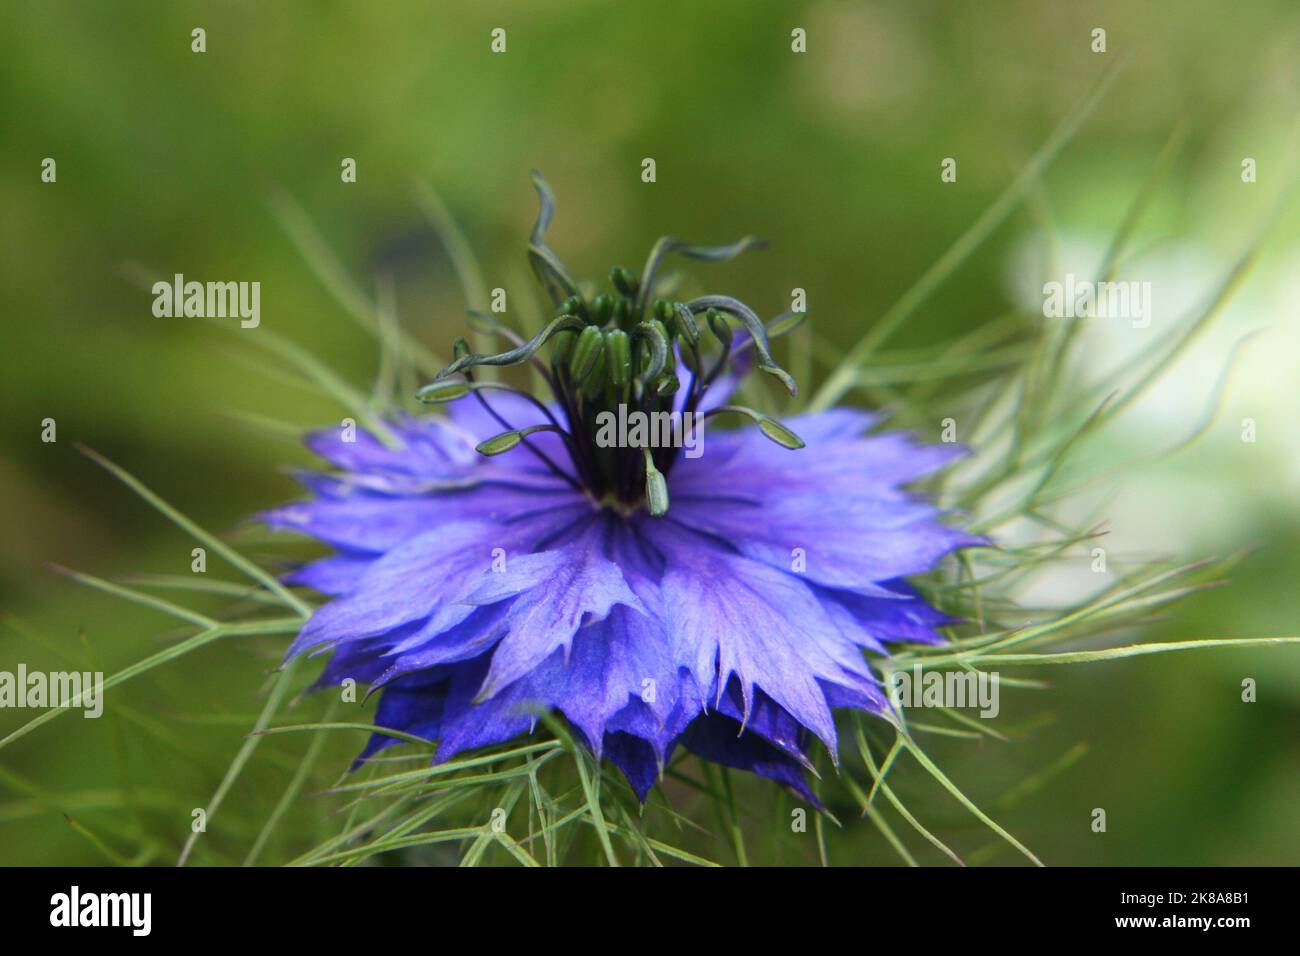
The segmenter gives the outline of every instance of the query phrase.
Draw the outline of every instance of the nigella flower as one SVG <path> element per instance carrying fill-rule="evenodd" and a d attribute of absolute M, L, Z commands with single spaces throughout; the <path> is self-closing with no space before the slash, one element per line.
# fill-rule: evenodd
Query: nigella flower
<path fill-rule="evenodd" d="M 529 249 L 531 264 L 556 307 L 555 318 L 529 342 L 479 316 L 516 347 L 497 355 L 472 354 L 459 339 L 454 362 L 418 396 L 426 402 L 451 402 L 449 417 L 394 417 L 381 434 L 316 432 L 308 445 L 338 471 L 304 477 L 315 497 L 265 514 L 268 524 L 312 535 L 338 552 L 297 569 L 290 580 L 332 596 L 307 622 L 289 653 L 331 650 L 320 686 L 350 678 L 380 693 L 376 725 L 437 741 L 436 761 L 531 732 L 541 711 L 561 714 L 595 755 L 615 763 L 643 801 L 676 748 L 777 780 L 812 800 L 805 775 L 815 740 L 836 755 L 836 707 L 887 715 L 890 704 L 864 652 L 885 653 L 889 642 L 938 642 L 945 619 L 904 582 L 975 538 L 939 522 L 936 509 L 899 488 L 951 460 L 955 446 L 924 446 L 899 433 L 868 434 L 878 416 L 849 408 L 796 417 L 786 425 L 728 400 L 752 364 L 794 392 L 794 381 L 772 358 L 768 341 L 798 319 L 785 315 L 766 327 L 749 307 L 727 296 L 708 296 L 683 302 L 654 297 L 661 261 L 672 252 L 699 259 L 726 259 L 755 244 L 750 238 L 727 247 L 694 247 L 666 238 L 655 246 L 641 276 L 615 268 L 611 292 L 584 296 L 543 240 L 554 202 L 538 177 L 542 206 Z M 647 439 L 620 446 L 597 433 L 619 405 L 661 424 L 677 416 L 740 417 L 746 427 L 710 433 L 698 458 Z M 532 364 L 552 391 L 547 401 L 474 376 L 476 367 Z M 396 740 L 376 734 L 362 758 Z"/>

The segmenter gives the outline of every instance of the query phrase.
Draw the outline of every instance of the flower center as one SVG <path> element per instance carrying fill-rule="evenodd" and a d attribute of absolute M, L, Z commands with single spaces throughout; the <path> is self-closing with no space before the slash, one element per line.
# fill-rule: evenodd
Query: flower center
<path fill-rule="evenodd" d="M 724 247 L 691 246 L 668 236 L 657 241 L 639 278 L 623 266 L 610 271 L 610 291 L 584 295 L 542 238 L 554 208 L 549 187 L 534 175 L 542 205 L 528 250 L 534 272 L 555 306 L 555 316 L 528 342 L 485 313 L 470 313 L 479 330 L 504 338 L 516 347 L 497 354 L 472 354 L 464 337 L 455 341 L 454 361 L 416 395 L 424 403 L 442 403 L 474 395 L 504 430 L 476 446 L 485 455 L 502 454 L 522 444 L 564 480 L 624 514 L 645 505 L 654 516 L 668 511 L 667 475 L 681 454 L 697 458 L 703 451 L 703 425 L 706 418 L 726 413 L 750 417 L 767 437 L 791 449 L 804 444 L 782 424 L 746 406 L 707 403 L 704 396 L 727 374 L 737 378 L 751 361 L 796 394 L 795 382 L 772 358 L 768 340 L 793 330 L 803 318 L 802 312 L 783 315 L 766 325 L 746 304 L 728 296 L 710 295 L 683 301 L 653 295 L 662 261 L 670 253 L 711 260 L 730 258 L 759 243 L 751 236 Z M 550 405 L 510 386 L 474 380 L 474 367 L 502 367 L 531 363 L 550 388 Z M 511 391 L 533 402 L 546 422 L 519 428 L 492 406 L 491 391 Z M 529 438 L 540 432 L 558 432 L 568 453 L 567 468 Z"/>

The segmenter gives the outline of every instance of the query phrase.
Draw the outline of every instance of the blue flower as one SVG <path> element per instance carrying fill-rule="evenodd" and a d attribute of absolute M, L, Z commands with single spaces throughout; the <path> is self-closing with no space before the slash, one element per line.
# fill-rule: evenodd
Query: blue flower
<path fill-rule="evenodd" d="M 456 360 L 420 397 L 450 403 L 450 416 L 393 417 L 380 434 L 331 430 L 312 434 L 307 444 L 336 471 L 302 476 L 313 497 L 262 515 L 269 525 L 314 536 L 337 552 L 296 569 L 289 581 L 333 596 L 309 619 L 288 653 L 333 651 L 317 684 L 326 687 L 350 678 L 380 693 L 376 724 L 437 741 L 436 761 L 529 733 L 541 712 L 559 712 L 596 756 L 616 764 L 643 801 L 676 748 L 777 780 L 812 800 L 805 776 L 815 739 L 835 756 L 837 707 L 884 715 L 891 707 L 863 651 L 885 654 L 889 642 L 939 642 L 946 619 L 905 583 L 955 549 L 980 543 L 901 487 L 941 467 L 960 452 L 952 445 L 926 446 L 898 432 L 870 433 L 878 416 L 845 408 L 777 422 L 751 409 L 726 403 L 752 362 L 793 390 L 793 382 L 771 357 L 767 339 L 790 326 L 786 316 L 765 327 L 743 303 L 718 295 L 682 302 L 652 298 L 659 264 L 668 252 L 706 259 L 726 258 L 755 243 L 713 248 L 660 241 L 641 276 L 614 269 L 611 293 L 586 298 L 541 239 L 552 210 L 549 190 L 538 180 L 544 206 L 529 250 L 534 267 L 556 306 L 556 317 L 537 337 L 499 355 L 474 355 L 459 341 Z M 596 440 L 618 406 L 651 415 L 745 416 L 755 425 L 710 433 L 698 458 L 670 445 Z M 550 403 L 474 377 L 475 367 L 532 362 L 554 391 Z M 362 759 L 397 740 L 376 734 Z"/>

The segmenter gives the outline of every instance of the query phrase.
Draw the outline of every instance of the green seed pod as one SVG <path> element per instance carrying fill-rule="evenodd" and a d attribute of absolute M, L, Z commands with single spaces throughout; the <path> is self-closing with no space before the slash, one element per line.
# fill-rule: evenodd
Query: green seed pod
<path fill-rule="evenodd" d="M 621 388 L 628 383 L 631 373 L 631 351 L 629 335 L 621 329 L 615 329 L 606 334 L 604 342 L 605 346 L 609 377 L 615 386 Z"/>
<path fill-rule="evenodd" d="M 586 326 L 579 335 L 571 357 L 570 366 L 574 379 L 585 383 L 599 359 L 603 359 L 603 344 L 604 334 L 598 326 Z"/>

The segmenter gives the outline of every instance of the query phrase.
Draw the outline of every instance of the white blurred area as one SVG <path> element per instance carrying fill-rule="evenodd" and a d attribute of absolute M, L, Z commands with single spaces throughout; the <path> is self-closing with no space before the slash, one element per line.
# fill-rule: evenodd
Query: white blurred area
<path fill-rule="evenodd" d="M 1247 547 L 1266 532 L 1276 534 L 1278 520 L 1295 521 L 1300 510 L 1300 241 L 1266 244 L 1262 256 L 1222 310 L 1135 404 L 1085 447 L 1089 469 L 1110 469 L 1131 461 L 1108 482 L 1114 495 L 1105 509 L 1108 553 L 1193 559 Z M 1134 380 L 1131 364 L 1143 355 L 1153 357 L 1175 337 L 1181 324 L 1192 321 L 1234 265 L 1233 257 L 1209 241 L 1182 238 L 1151 246 L 1122 263 L 1113 280 L 1151 282 L 1151 322 L 1145 329 L 1123 318 L 1042 318 L 1044 322 L 1082 322 L 1067 395 L 1098 383 L 1122 389 Z M 1044 235 L 1027 235 L 1016 245 L 1005 272 L 1007 292 L 1018 306 L 1042 314 L 1045 281 L 1063 281 L 1069 272 L 1079 280 L 1094 280 L 1111 237 L 1067 232 L 1049 243 Z M 1226 377 L 1215 418 L 1193 444 L 1165 457 L 1158 453 L 1180 444 L 1215 412 L 1216 390 Z M 1244 419 L 1255 422 L 1255 442 L 1242 441 Z M 1072 518 L 1086 518 L 1084 500 Z"/>

